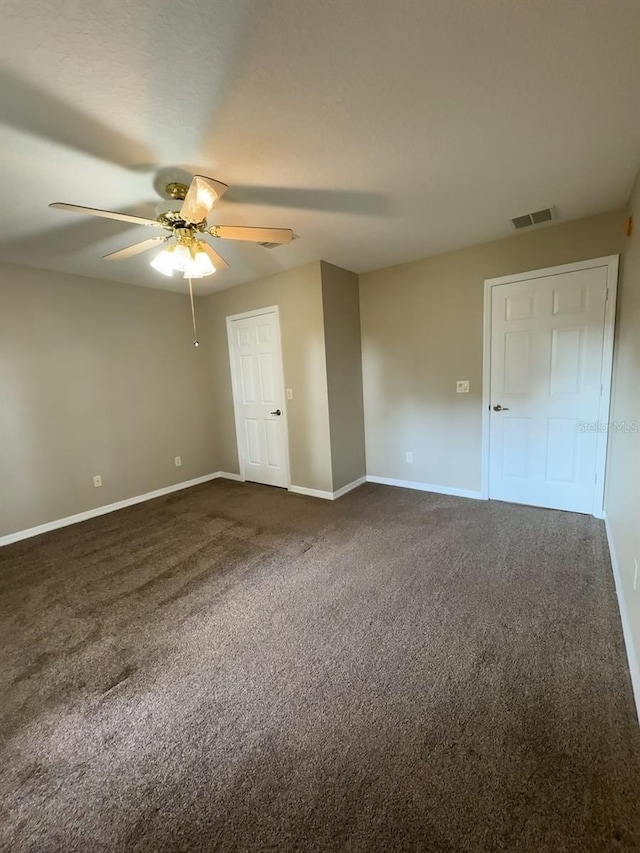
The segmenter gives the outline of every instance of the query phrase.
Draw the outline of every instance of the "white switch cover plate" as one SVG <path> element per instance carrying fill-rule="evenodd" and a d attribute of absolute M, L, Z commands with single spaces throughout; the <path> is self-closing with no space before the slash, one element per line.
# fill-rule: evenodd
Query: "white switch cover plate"
<path fill-rule="evenodd" d="M 469 393 L 469 380 L 458 380 L 456 384 L 456 389 L 457 393 Z"/>
<path fill-rule="evenodd" d="M 292 400 L 293 398 L 293 389 L 289 388 L 286 389 L 286 394 L 287 400 Z"/>
<path fill-rule="evenodd" d="M 96 488 L 102 486 L 102 482 L 101 475 L 95 475 L 93 478 L 93 483 Z"/>
<path fill-rule="evenodd" d="M 181 460 L 181 456 L 176 456 L 174 459 L 175 465 L 176 467 L 180 467 L 182 463 Z"/>
<path fill-rule="evenodd" d="M 407 451 L 406 454 L 406 462 L 409 463 L 413 463 L 413 452 L 411 451 Z"/>

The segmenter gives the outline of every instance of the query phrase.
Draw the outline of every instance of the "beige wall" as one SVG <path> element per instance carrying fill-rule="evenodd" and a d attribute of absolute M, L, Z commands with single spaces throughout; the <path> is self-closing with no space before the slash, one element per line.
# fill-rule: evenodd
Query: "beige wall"
<path fill-rule="evenodd" d="M 0 445 L 0 535 L 19 530 L 219 470 L 239 472 L 226 331 L 226 316 L 275 305 L 280 308 L 285 384 L 294 390 L 294 399 L 287 403 L 292 484 L 330 492 L 363 475 L 364 465 L 360 395 L 357 276 L 328 264 L 315 263 L 198 299 L 202 347 L 192 348 L 187 296 L 14 266 L 0 265 L 1 440 Z M 362 275 L 359 286 L 368 474 L 470 490 L 480 489 L 481 392 L 483 279 L 618 252 L 623 248 L 622 212 L 618 211 L 518 235 L 511 238 Z M 638 287 L 640 256 L 637 230 L 623 264 L 614 400 L 614 419 L 638 417 L 638 400 L 627 391 L 630 381 L 638 385 Z M 625 498 L 633 484 L 626 458 L 638 450 L 635 436 L 615 433 L 610 449 L 609 513 L 625 566 L 638 551 L 628 532 L 639 507 Z M 470 395 L 455 394 L 455 379 L 470 379 Z M 100 472 L 104 486 L 95 490 L 90 479 Z M 404 462 L 407 449 L 414 453 L 414 465 Z M 184 466 L 175 469 L 173 457 L 181 454 Z"/>
<path fill-rule="evenodd" d="M 635 653 L 636 685 L 638 705 L 640 710 L 640 671 L 637 666 L 640 659 L 640 575 L 637 590 L 633 589 L 634 561 L 640 561 L 640 435 L 637 431 L 614 431 L 610 433 L 607 475 L 606 510 L 622 585 L 621 605 L 631 631 Z M 640 175 L 629 203 L 629 213 L 635 215 L 635 231 L 625 243 L 618 294 L 618 312 L 614 361 L 614 379 L 610 421 L 626 425 L 632 430 L 640 419 Z"/>
<path fill-rule="evenodd" d="M 188 297 L 178 294 L 21 267 L 0 264 L 0 536 L 217 471 L 214 413 L 206 367 L 209 343 L 204 335 L 200 349 L 193 348 Z M 94 489 L 91 477 L 100 473 L 104 486 Z M 182 467 L 175 468 L 174 456 L 182 455 Z"/>
<path fill-rule="evenodd" d="M 358 275 L 322 261 L 321 267 L 325 341 L 333 482 L 334 492 L 366 474 L 362 377 L 361 342 Z"/>
<path fill-rule="evenodd" d="M 279 309 L 285 386 L 293 390 L 294 398 L 286 403 L 292 485 L 325 491 L 332 491 L 331 455 L 320 264 L 316 263 L 212 294 L 204 298 L 207 327 L 212 346 L 209 363 L 214 372 L 215 401 L 218 423 L 220 469 L 228 472 L 239 473 L 226 324 L 227 316 L 277 305 Z"/>
<path fill-rule="evenodd" d="M 617 253 L 622 249 L 623 210 L 522 233 L 505 239 L 361 275 L 360 286 L 367 465 L 367 474 L 475 491 L 481 488 L 481 417 L 483 337 L 483 301 L 484 279 Z M 456 394 L 457 379 L 470 379 L 470 394 Z M 405 462 L 405 451 L 413 451 L 414 464 Z"/>

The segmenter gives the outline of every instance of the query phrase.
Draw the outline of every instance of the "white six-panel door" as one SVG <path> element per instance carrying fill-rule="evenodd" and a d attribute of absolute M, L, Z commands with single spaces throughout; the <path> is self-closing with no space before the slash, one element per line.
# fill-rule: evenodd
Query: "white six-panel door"
<path fill-rule="evenodd" d="M 491 286 L 491 313 L 489 437 L 489 498 L 585 513 L 593 512 L 598 473 L 598 448 L 604 426 L 600 421 L 608 273 L 606 265 Z"/>
<path fill-rule="evenodd" d="M 227 319 L 238 445 L 241 472 L 244 479 L 273 486 L 288 487 L 289 483 L 283 378 L 278 316 L 273 308 L 264 313 Z"/>

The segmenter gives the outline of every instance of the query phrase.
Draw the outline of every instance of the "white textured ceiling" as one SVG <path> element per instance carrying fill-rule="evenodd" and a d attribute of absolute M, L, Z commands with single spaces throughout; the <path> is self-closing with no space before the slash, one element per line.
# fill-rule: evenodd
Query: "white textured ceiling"
<path fill-rule="evenodd" d="M 210 222 L 292 227 L 301 239 L 277 249 L 216 241 L 232 268 L 199 283 L 200 292 L 225 287 L 319 258 L 360 272 L 508 235 L 512 216 L 555 204 L 561 219 L 572 219 L 624 204 L 640 159 L 640 3 L 636 0 L 196 0 L 40 0 L 36 3 L 2 3 L 0 45 L 0 192 L 1 206 L 0 259 L 96 277 L 181 289 L 182 281 L 162 278 L 148 266 L 149 254 L 118 263 L 101 261 L 100 255 L 149 236 L 148 230 L 103 220 L 84 219 L 46 208 L 50 200 L 150 214 L 157 199 L 152 185 L 158 169 L 170 165 L 192 166 L 232 186 Z"/>

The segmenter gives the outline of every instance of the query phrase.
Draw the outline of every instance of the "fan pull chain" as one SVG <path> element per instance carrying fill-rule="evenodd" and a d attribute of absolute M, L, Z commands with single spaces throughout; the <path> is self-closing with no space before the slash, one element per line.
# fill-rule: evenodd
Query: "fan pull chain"
<path fill-rule="evenodd" d="M 191 310 L 192 322 L 193 329 L 194 339 L 193 343 L 194 347 L 199 347 L 199 343 L 197 335 L 195 312 L 194 303 L 192 283 L 192 279 L 190 277 L 188 280 Z"/>

